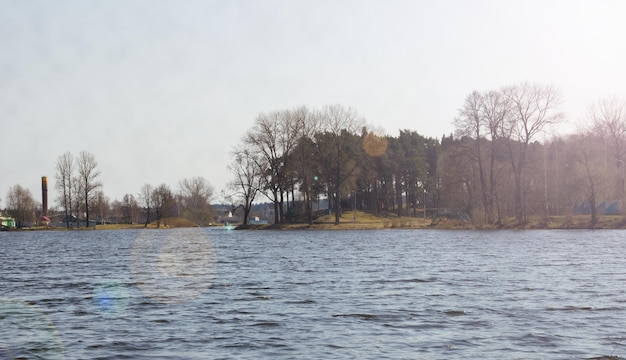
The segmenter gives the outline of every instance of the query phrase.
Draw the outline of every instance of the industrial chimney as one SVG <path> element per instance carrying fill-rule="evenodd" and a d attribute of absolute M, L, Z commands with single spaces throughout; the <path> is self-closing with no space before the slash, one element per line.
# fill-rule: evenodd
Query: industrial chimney
<path fill-rule="evenodd" d="M 42 176 L 41 180 L 42 186 L 42 217 L 47 217 L 48 215 L 48 181 L 47 176 Z"/>

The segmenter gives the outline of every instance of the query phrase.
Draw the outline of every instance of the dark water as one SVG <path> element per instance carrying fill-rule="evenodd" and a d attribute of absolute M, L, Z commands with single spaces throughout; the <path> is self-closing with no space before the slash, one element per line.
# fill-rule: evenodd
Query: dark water
<path fill-rule="evenodd" d="M 626 357 L 626 233 L 621 231 L 524 231 L 481 232 L 396 230 L 374 231 L 292 231 L 273 232 L 188 229 L 184 230 L 32 232 L 0 232 L 0 358 L 135 359 L 277 358 L 420 359 L 577 359 Z"/>

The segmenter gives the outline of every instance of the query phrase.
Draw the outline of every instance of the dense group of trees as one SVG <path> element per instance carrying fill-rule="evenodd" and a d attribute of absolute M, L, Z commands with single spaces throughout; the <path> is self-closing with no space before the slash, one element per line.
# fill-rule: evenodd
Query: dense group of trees
<path fill-rule="evenodd" d="M 297 218 L 312 222 L 312 202 L 319 196 L 326 197 L 338 223 L 343 208 L 357 208 L 384 215 L 392 212 L 398 216 L 421 216 L 440 208 L 466 212 L 476 224 L 499 224 L 503 218 L 514 218 L 519 225 L 526 224 L 529 216 L 565 215 L 577 212 L 589 214 L 593 226 L 602 207 L 625 208 L 626 106 L 622 100 L 601 100 L 586 113 L 582 127 L 573 135 L 560 135 L 554 130 L 566 118 L 560 110 L 561 98 L 554 87 L 524 83 L 484 92 L 475 91 L 467 96 L 454 121 L 455 133 L 438 139 L 425 137 L 412 130 L 400 130 L 398 137 L 369 130 L 364 121 L 354 110 L 337 105 L 311 110 L 304 107 L 261 114 L 233 150 L 234 162 L 229 168 L 234 177 L 230 185 L 240 200 L 246 222 L 253 199 L 262 194 L 273 203 L 275 223 L 282 223 Z"/>
<path fill-rule="evenodd" d="M 466 99 L 455 122 L 456 136 L 443 137 L 439 159 L 442 177 L 439 191 L 442 203 L 446 206 L 465 209 L 476 223 L 498 224 L 505 217 L 515 217 L 519 225 L 527 224 L 529 214 L 544 217 L 577 213 L 590 214 L 590 227 L 595 225 L 599 211 L 605 210 L 612 213 L 624 212 L 624 164 L 626 152 L 626 107 L 621 100 L 600 100 L 583 115 L 580 127 L 575 134 L 563 135 L 555 134 L 553 125 L 558 123 L 565 117 L 559 110 L 559 95 L 554 88 L 523 84 L 519 86 L 483 92 L 472 92 Z"/>
<path fill-rule="evenodd" d="M 378 213 L 396 212 L 400 215 L 416 212 L 416 208 L 425 201 L 430 201 L 431 205 L 436 201 L 437 140 L 423 137 L 414 131 L 403 130 L 398 137 L 385 136 L 369 130 L 357 112 L 339 105 L 332 105 L 315 111 L 304 107 L 258 115 L 253 126 L 236 146 L 233 152 L 235 160 L 229 168 L 234 176 L 231 187 L 240 196 L 246 223 L 252 199 L 259 193 L 265 195 L 274 205 L 274 223 L 283 223 L 298 218 L 312 222 L 312 202 L 320 196 L 327 198 L 335 216 L 335 223 L 339 223 L 343 207 L 350 206 Z"/>
<path fill-rule="evenodd" d="M 449 155 L 466 163 L 466 176 L 475 176 L 484 216 L 484 221 L 488 223 L 497 222 L 494 211 L 497 207 L 497 190 L 496 167 L 499 157 L 508 163 L 508 169 L 513 178 L 513 199 L 515 216 L 519 225 L 526 223 L 528 214 L 527 197 L 529 154 L 531 145 L 547 127 L 561 120 L 562 114 L 558 112 L 559 100 L 558 92 L 554 88 L 525 84 L 518 86 L 507 87 L 482 93 L 475 91 L 468 95 L 463 106 L 459 111 L 459 117 L 455 120 L 456 134 L 462 140 L 455 143 Z M 448 163 L 458 166 L 453 159 L 446 159 Z"/>
<path fill-rule="evenodd" d="M 214 212 L 210 204 L 214 194 L 213 186 L 203 177 L 195 177 L 188 179 L 184 179 L 179 182 L 177 190 L 164 183 L 156 186 L 149 184 L 143 185 L 137 195 L 130 193 L 125 194 L 121 201 L 117 200 L 110 201 L 102 192 L 98 193 L 97 199 L 93 203 L 93 207 L 98 215 L 98 219 L 107 219 L 112 222 L 128 224 L 138 224 L 143 223 L 145 228 L 150 223 L 155 222 L 157 227 L 161 227 L 163 218 L 182 218 L 197 226 L 207 226 L 215 220 Z"/>
<path fill-rule="evenodd" d="M 140 216 L 144 215 L 146 227 L 151 220 L 151 211 L 154 211 L 154 220 L 159 228 L 164 217 L 174 217 L 185 218 L 200 226 L 205 226 L 213 222 L 213 213 L 210 205 L 210 201 L 213 195 L 213 188 L 207 180 L 201 177 L 181 180 L 178 193 L 174 193 L 166 183 L 155 187 L 147 183 L 139 190 L 139 200 L 131 193 L 125 194 L 121 201 L 115 200 L 111 202 L 102 191 L 96 191 L 102 186 L 98 179 L 100 172 L 96 169 L 97 163 L 94 156 L 86 152 L 81 152 L 75 161 L 70 153 L 66 153 L 57 158 L 56 173 L 56 186 L 59 193 L 58 202 L 64 211 L 68 228 L 74 216 L 77 218 L 84 213 L 86 223 L 89 224 L 90 211 L 95 210 L 100 220 L 112 219 L 116 222 L 127 223 L 138 223 Z M 76 168 L 77 176 L 72 175 Z"/>
<path fill-rule="evenodd" d="M 69 228 L 72 221 L 72 214 L 77 214 L 84 213 L 86 226 L 90 225 L 90 212 L 93 208 L 94 202 L 100 196 L 97 191 L 102 185 L 99 179 L 100 172 L 97 169 L 97 162 L 94 155 L 83 150 L 75 159 L 70 152 L 65 153 L 57 158 L 56 167 L 56 188 L 59 194 L 57 198 L 57 202 L 63 209 L 66 226 Z"/>
<path fill-rule="evenodd" d="M 179 182 L 178 193 L 173 192 L 167 184 L 163 183 L 155 187 L 149 184 L 144 184 L 141 189 L 139 195 L 139 201 L 135 200 L 134 196 L 131 194 L 124 195 L 126 200 L 123 207 L 129 213 L 141 205 L 146 212 L 144 227 L 151 221 L 151 212 L 154 212 L 154 219 L 157 223 L 157 227 L 161 227 L 161 219 L 168 217 L 184 218 L 199 226 L 206 226 L 214 221 L 214 214 L 210 204 L 214 194 L 213 186 L 204 177 L 195 177 L 190 179 L 184 179 Z"/>

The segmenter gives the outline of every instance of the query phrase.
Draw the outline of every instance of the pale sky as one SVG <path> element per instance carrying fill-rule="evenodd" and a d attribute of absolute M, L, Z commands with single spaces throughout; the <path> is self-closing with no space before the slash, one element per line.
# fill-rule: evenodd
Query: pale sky
<path fill-rule="evenodd" d="M 399 129 L 409 129 L 433 138 L 453 132 L 452 121 L 471 90 L 489 90 L 526 81 L 554 86 L 561 91 L 564 111 L 572 123 L 582 119 L 590 103 L 604 97 L 626 98 L 626 1 L 575 1 L 379 0 L 190 1 L 82 0 L 0 0 L 0 194 L 0 208 L 4 208 L 9 187 L 18 184 L 30 189 L 40 202 L 40 176 L 47 175 L 54 188 L 55 160 L 65 152 L 89 151 L 97 158 L 104 193 L 111 199 L 121 199 L 125 193 L 137 194 L 143 184 L 168 184 L 175 190 L 181 179 L 203 175 L 214 187 L 217 197 L 231 177 L 226 168 L 231 159 L 230 151 L 252 125 L 257 114 L 304 105 L 313 109 L 337 103 L 354 109 L 371 124 L 397 136 Z M 54 204 L 57 193 L 52 189 L 49 202 Z"/>

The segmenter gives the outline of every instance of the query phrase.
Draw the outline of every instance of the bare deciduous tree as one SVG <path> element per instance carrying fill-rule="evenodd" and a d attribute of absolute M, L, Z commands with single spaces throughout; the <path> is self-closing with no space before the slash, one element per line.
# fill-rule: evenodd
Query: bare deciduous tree
<path fill-rule="evenodd" d="M 314 136 L 320 129 L 320 118 L 319 114 L 309 111 L 306 107 L 300 107 L 292 112 L 292 116 L 297 125 L 298 134 L 297 135 L 297 143 L 294 150 L 292 164 L 295 172 L 300 181 L 300 190 L 304 197 L 304 205 L 309 224 L 313 223 L 312 212 L 312 185 L 314 182 L 314 177 L 316 172 L 315 149 Z"/>
<path fill-rule="evenodd" d="M 99 190 L 95 194 L 93 204 L 91 205 L 94 210 L 99 221 L 103 223 L 109 218 L 109 211 L 111 207 L 110 203 L 110 199 L 106 196 L 103 191 Z"/>
<path fill-rule="evenodd" d="M 195 177 L 180 181 L 179 186 L 183 209 L 183 217 L 188 219 L 202 226 L 208 226 L 212 220 L 213 214 L 210 204 L 214 191 L 212 186 L 204 177 Z"/>
<path fill-rule="evenodd" d="M 483 115 L 485 102 L 483 94 L 476 91 L 474 91 L 466 97 L 463 107 L 459 111 L 459 117 L 454 120 L 456 136 L 461 138 L 466 137 L 472 141 L 461 143 L 469 145 L 463 153 L 467 157 L 477 165 L 480 184 L 480 189 L 483 208 L 486 222 L 491 224 L 492 218 L 491 205 L 489 200 L 487 180 L 485 175 L 484 152 L 482 147 L 487 137 L 485 133 L 485 129 L 486 121 Z"/>
<path fill-rule="evenodd" d="M 283 223 L 284 194 L 288 187 L 289 181 L 287 176 L 288 162 L 291 152 L 297 143 L 300 124 L 288 110 L 284 110 L 258 116 L 252 129 L 245 136 L 244 143 L 251 151 L 260 154 L 254 159 L 259 161 L 257 165 L 261 170 L 265 180 L 264 193 L 274 204 L 275 223 Z"/>
<path fill-rule="evenodd" d="M 362 151 L 361 146 L 357 144 L 352 144 L 350 140 L 355 140 L 359 131 L 363 128 L 364 122 L 355 111 L 351 109 L 347 109 L 340 105 L 332 105 L 324 108 L 321 115 L 322 127 L 323 134 L 318 134 L 318 149 L 320 153 L 319 161 L 325 165 L 330 188 L 329 194 L 333 201 L 333 210 L 335 214 L 335 224 L 339 224 L 341 215 L 341 201 L 342 191 L 346 181 L 354 175 L 358 167 L 357 155 L 355 149 Z"/>
<path fill-rule="evenodd" d="M 92 201 L 96 195 L 95 190 L 99 188 L 101 184 L 98 180 L 100 173 L 96 168 L 97 164 L 95 157 L 90 152 L 83 151 L 77 156 L 78 175 L 81 192 L 84 203 L 86 218 L 86 226 L 89 227 L 90 213 L 90 201 Z"/>
<path fill-rule="evenodd" d="M 459 111 L 460 118 L 455 119 L 456 136 L 468 138 L 472 141 L 461 143 L 469 145 L 465 154 L 470 160 L 476 163 L 478 170 L 478 179 L 480 183 L 481 202 L 483 207 L 486 222 L 490 224 L 500 221 L 495 219 L 494 209 L 496 202 L 496 190 L 495 161 L 497 154 L 497 145 L 498 131 L 510 110 L 502 91 L 491 91 L 484 93 L 475 91 L 466 97 L 464 105 Z"/>
<path fill-rule="evenodd" d="M 234 178 L 228 186 L 235 191 L 235 195 L 241 200 L 244 213 L 243 220 L 243 224 L 247 225 L 249 221 L 249 217 L 253 202 L 262 185 L 261 182 L 261 172 L 257 165 L 259 162 L 251 152 L 245 149 L 236 149 L 232 152 L 235 157 L 234 162 L 227 166 Z"/>
<path fill-rule="evenodd" d="M 17 227 L 23 227 L 28 222 L 33 222 L 35 218 L 36 203 L 30 190 L 26 189 L 19 185 L 15 185 L 9 189 L 6 200 L 7 204 L 6 207 L 9 214 L 16 219 Z"/>
<path fill-rule="evenodd" d="M 626 194 L 625 193 L 623 174 L 626 158 L 626 101 L 616 98 L 602 99 L 590 106 L 588 116 L 592 122 L 591 126 L 593 131 L 601 137 L 606 145 L 605 149 L 608 150 L 609 154 L 605 154 L 604 159 L 605 171 L 609 168 L 616 178 L 615 185 L 616 191 L 611 193 L 613 198 L 619 197 L 623 199 Z"/>
<path fill-rule="evenodd" d="M 150 221 L 150 213 L 152 202 L 152 196 L 153 190 L 151 185 L 149 184 L 144 184 L 141 188 L 139 196 L 141 202 L 147 213 L 145 222 L 144 227 L 147 227 Z"/>
<path fill-rule="evenodd" d="M 166 217 L 169 213 L 170 208 L 174 203 L 174 198 L 173 194 L 170 189 L 166 184 L 162 184 L 154 189 L 151 195 L 152 206 L 155 210 L 157 223 L 157 228 L 160 228 L 162 218 Z"/>
<path fill-rule="evenodd" d="M 78 176 L 73 176 L 71 181 L 72 193 L 72 200 L 73 204 L 71 204 L 71 209 L 73 209 L 76 213 L 75 217 L 76 221 L 76 227 L 80 227 L 81 208 L 84 204 L 83 201 L 84 195 L 82 191 L 82 184 Z M 73 219 L 74 219 L 74 215 L 70 215 Z"/>
<path fill-rule="evenodd" d="M 525 193 L 526 186 L 524 177 L 527 164 L 527 156 L 528 148 L 532 140 L 549 125 L 559 122 L 563 116 L 558 110 L 561 101 L 557 90 L 548 86 L 541 86 L 524 83 L 520 85 L 504 88 L 503 93 L 510 106 L 510 112 L 506 120 L 502 122 L 501 135 L 506 141 L 509 152 L 509 157 L 513 171 L 515 186 L 515 203 L 516 217 L 518 225 L 524 225 L 527 221 L 527 213 Z"/>
<path fill-rule="evenodd" d="M 138 202 L 132 194 L 125 194 L 122 201 L 120 205 L 121 209 L 122 217 L 122 221 L 125 223 L 134 224 L 137 220 L 137 214 Z"/>
<path fill-rule="evenodd" d="M 491 223 L 495 222 L 499 224 L 501 220 L 500 205 L 499 207 L 496 178 L 496 160 L 499 155 L 499 146 L 498 131 L 508 115 L 510 111 L 510 106 L 502 92 L 492 90 L 483 95 L 482 112 L 490 138 L 489 169 L 489 182 L 487 196 L 487 205 L 488 221 Z M 494 216 L 494 207 L 497 207 L 497 220 Z"/>
<path fill-rule="evenodd" d="M 598 221 L 597 198 L 597 188 L 599 180 L 598 179 L 600 172 L 598 168 L 600 164 L 594 159 L 598 159 L 601 155 L 599 150 L 602 148 L 601 141 L 590 132 L 584 132 L 574 138 L 578 145 L 576 148 L 576 156 L 577 160 L 583 167 L 583 173 L 584 183 L 586 183 L 586 196 L 587 194 L 589 204 L 591 217 L 590 222 L 590 228 L 594 228 Z"/>
<path fill-rule="evenodd" d="M 619 99 L 614 98 L 610 99 L 602 99 L 590 106 L 589 113 L 593 128 L 598 134 L 604 138 L 614 159 L 625 160 L 626 154 L 626 101 Z"/>
<path fill-rule="evenodd" d="M 55 186 L 59 194 L 57 198 L 58 203 L 64 210 L 65 219 L 67 228 L 70 228 L 70 219 L 72 215 L 73 193 L 73 188 L 72 183 L 73 177 L 73 173 L 75 169 L 74 160 L 70 152 L 67 152 L 57 158 L 56 165 L 56 182 Z"/>

